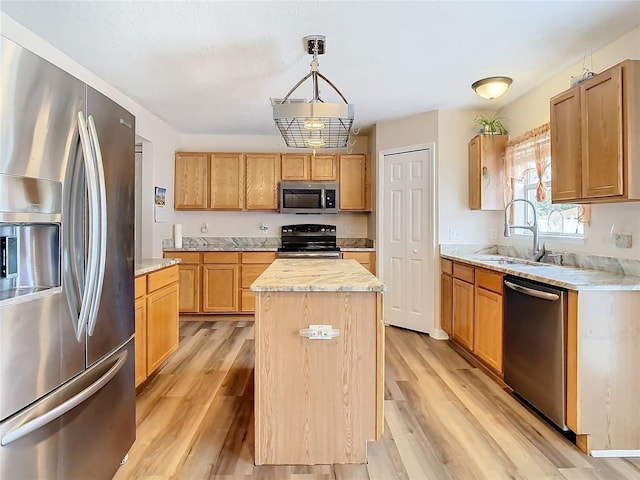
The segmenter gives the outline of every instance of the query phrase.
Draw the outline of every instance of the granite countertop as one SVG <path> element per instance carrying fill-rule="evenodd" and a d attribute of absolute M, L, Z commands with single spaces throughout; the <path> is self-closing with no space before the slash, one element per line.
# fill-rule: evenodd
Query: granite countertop
<path fill-rule="evenodd" d="M 281 244 L 280 237 L 184 237 L 182 247 L 178 248 L 175 247 L 172 239 L 163 240 L 163 251 L 172 251 L 170 252 L 182 251 L 277 251 Z M 347 251 L 366 252 L 375 251 L 373 240 L 365 238 L 337 238 L 337 244 L 342 251 Z"/>
<path fill-rule="evenodd" d="M 180 262 L 180 259 L 170 258 L 143 258 L 141 259 L 137 259 L 134 266 L 135 272 L 135 276 L 151 273 L 151 272 L 177 264 Z"/>
<path fill-rule="evenodd" d="M 386 287 L 382 282 L 363 267 L 356 260 L 328 259 L 277 259 L 251 284 L 251 291 L 339 291 L 370 292 L 384 291 Z"/>
<path fill-rule="evenodd" d="M 546 263 L 539 263 L 491 253 L 447 253 L 442 252 L 441 257 L 460 261 L 491 270 L 541 282 L 573 290 L 625 290 L 640 291 L 640 277 L 620 274 L 603 271 L 578 268 Z M 502 263 L 512 261 L 518 263 Z"/>

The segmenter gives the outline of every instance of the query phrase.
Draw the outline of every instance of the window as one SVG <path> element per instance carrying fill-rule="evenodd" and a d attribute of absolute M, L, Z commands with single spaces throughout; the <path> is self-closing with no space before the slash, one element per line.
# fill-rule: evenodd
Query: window
<path fill-rule="evenodd" d="M 567 204 L 552 204 L 551 195 L 551 175 L 550 130 L 548 123 L 506 143 L 506 180 L 505 191 L 507 199 L 523 198 L 529 200 L 535 205 L 537 217 L 538 231 L 542 234 L 572 237 L 584 237 L 585 216 L 590 212 L 583 205 Z M 514 225 L 533 225 L 533 212 L 530 206 L 523 202 L 518 202 L 510 209 L 510 223 Z M 531 234 L 529 230 L 517 229 L 513 233 L 524 234 Z"/>

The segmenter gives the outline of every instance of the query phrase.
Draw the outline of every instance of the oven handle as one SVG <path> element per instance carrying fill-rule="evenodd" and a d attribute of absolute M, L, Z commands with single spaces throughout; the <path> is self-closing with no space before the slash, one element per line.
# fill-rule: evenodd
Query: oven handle
<path fill-rule="evenodd" d="M 518 292 L 534 297 L 551 301 L 556 301 L 561 297 L 556 294 L 545 292 L 530 288 L 515 284 L 506 280 L 504 282 L 507 287 Z"/>

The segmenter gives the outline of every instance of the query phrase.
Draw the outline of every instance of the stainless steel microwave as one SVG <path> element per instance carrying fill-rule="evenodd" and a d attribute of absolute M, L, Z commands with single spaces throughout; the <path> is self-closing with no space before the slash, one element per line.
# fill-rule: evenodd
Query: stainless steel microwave
<path fill-rule="evenodd" d="M 282 181 L 280 183 L 280 213 L 294 213 L 301 214 L 324 213 L 337 213 L 339 201 L 339 191 L 337 182 Z"/>

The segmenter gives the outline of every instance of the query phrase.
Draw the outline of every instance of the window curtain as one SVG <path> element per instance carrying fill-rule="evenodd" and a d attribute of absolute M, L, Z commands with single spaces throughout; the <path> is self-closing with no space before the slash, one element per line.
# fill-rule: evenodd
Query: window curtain
<path fill-rule="evenodd" d="M 506 143 L 505 154 L 505 173 L 504 192 L 505 204 L 519 196 L 516 186 L 523 183 L 525 174 L 534 169 L 538 179 L 536 194 L 536 201 L 546 201 L 547 193 L 543 178 L 551 166 L 550 124 L 546 123 Z M 590 225 L 591 205 L 581 205 L 579 210 L 581 214 L 581 220 L 585 225 Z M 509 213 L 509 221 L 513 223 L 513 207 Z"/>

